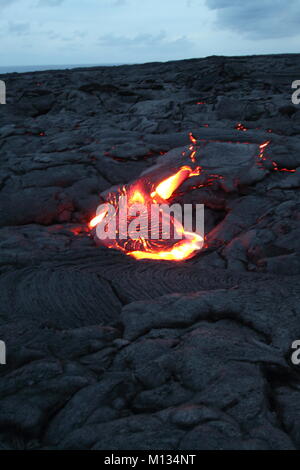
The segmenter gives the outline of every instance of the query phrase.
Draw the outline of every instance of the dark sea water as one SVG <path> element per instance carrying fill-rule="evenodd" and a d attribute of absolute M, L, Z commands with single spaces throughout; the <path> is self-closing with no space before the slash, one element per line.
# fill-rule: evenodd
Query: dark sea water
<path fill-rule="evenodd" d="M 117 63 L 109 64 L 105 63 L 99 64 L 80 64 L 58 65 L 50 65 L 16 66 L 0 66 L 0 75 L 3 74 L 16 72 L 19 73 L 39 71 L 50 70 L 61 70 L 86 67 L 107 66 L 111 66 L 122 65 Z"/>

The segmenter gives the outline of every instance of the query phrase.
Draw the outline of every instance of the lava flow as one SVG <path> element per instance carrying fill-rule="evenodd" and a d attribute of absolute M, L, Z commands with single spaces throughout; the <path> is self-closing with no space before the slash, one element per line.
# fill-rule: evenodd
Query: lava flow
<path fill-rule="evenodd" d="M 147 259 L 180 261 L 191 257 L 203 247 L 203 238 L 197 233 L 186 231 L 176 214 L 168 210 L 168 204 L 175 192 L 185 180 L 201 173 L 201 167 L 194 167 L 185 165 L 176 169 L 173 174 L 154 184 L 147 175 L 131 185 L 119 188 L 116 192 L 109 194 L 95 217 L 89 223 L 90 230 L 100 225 L 105 226 L 106 237 L 100 238 L 96 229 L 97 239 L 101 245 L 119 250 L 137 259 Z M 122 230 L 126 230 L 133 223 L 136 229 L 136 236 L 122 236 Z M 164 222 L 169 223 L 169 236 L 164 236 L 163 227 Z M 193 163 L 195 160 L 195 148 L 190 146 L 190 158 Z M 153 219 L 153 208 L 158 210 L 158 218 Z M 119 207 L 125 199 L 127 207 Z M 190 135 L 191 140 L 194 145 L 197 141 Z M 141 225 L 146 228 L 146 234 L 141 230 Z M 106 228 L 111 224 L 111 229 Z"/>

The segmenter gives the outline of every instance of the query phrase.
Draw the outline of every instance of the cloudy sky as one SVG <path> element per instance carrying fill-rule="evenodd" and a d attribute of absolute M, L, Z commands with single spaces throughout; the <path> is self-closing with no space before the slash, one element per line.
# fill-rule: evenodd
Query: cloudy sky
<path fill-rule="evenodd" d="M 237 0 L 0 0 L 0 66 L 16 65 L 130 63 L 172 60 L 213 55 L 234 55 L 287 52 L 299 52 L 300 38 L 300 0 L 253 0 L 246 2 Z"/>

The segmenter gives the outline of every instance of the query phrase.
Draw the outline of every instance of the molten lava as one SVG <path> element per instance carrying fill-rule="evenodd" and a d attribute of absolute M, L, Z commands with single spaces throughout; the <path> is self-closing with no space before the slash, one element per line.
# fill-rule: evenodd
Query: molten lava
<path fill-rule="evenodd" d="M 200 175 L 201 171 L 200 167 L 193 168 L 185 164 L 178 169 L 170 176 L 155 184 L 151 183 L 147 177 L 138 181 L 132 185 L 120 188 L 117 192 L 109 194 L 97 214 L 89 223 L 89 229 L 98 228 L 99 224 L 108 224 L 114 222 L 113 231 L 116 236 L 100 240 L 101 245 L 120 250 L 137 259 L 171 260 L 176 261 L 187 259 L 194 255 L 203 246 L 203 237 L 196 233 L 185 231 L 181 221 L 177 219 L 175 214 L 167 213 L 163 209 L 183 182 L 193 176 Z M 119 226 L 116 222 L 122 223 L 128 226 L 134 222 L 137 227 L 137 235 L 125 238 L 121 236 Z M 143 213 L 141 208 L 153 208 L 153 205 L 159 209 L 159 223 L 155 223 L 151 212 Z M 163 236 L 162 221 L 171 221 L 170 237 L 166 238 Z M 121 198 L 126 198 L 126 216 L 120 208 L 120 202 Z M 139 230 L 142 221 L 148 227 L 147 236 Z M 196 150 L 192 145 L 190 149 L 191 153 L 190 157 L 193 162 Z M 114 213 L 109 214 L 109 209 L 112 205 L 116 209 Z M 196 145 L 196 139 L 190 134 L 191 141 Z M 131 215 L 130 209 L 136 208 L 135 215 Z"/>
<path fill-rule="evenodd" d="M 235 129 L 241 131 L 246 132 L 248 130 L 242 123 L 238 123 L 235 127 Z"/>
<path fill-rule="evenodd" d="M 162 198 L 162 199 L 167 200 L 171 197 L 174 192 L 193 172 L 191 168 L 187 166 L 182 166 L 178 172 L 163 181 L 157 186 L 155 191 L 151 195 L 155 196 L 156 194 Z"/>

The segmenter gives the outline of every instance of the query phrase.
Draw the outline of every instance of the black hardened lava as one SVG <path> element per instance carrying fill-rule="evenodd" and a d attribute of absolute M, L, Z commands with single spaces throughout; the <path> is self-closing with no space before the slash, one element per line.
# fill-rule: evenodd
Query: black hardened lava
<path fill-rule="evenodd" d="M 7 104 L 0 107 L 0 337 L 7 345 L 7 365 L 0 365 L 0 449 L 7 449 L 253 449 L 300 449 L 300 370 L 291 361 L 291 344 L 300 338 L 299 284 L 300 182 L 300 106 L 291 104 L 292 82 L 300 77 L 300 54 L 225 58 L 221 57 L 153 64 L 2 75 L 7 85 Z M 184 261 L 138 260 L 112 249 L 97 246 L 87 225 L 109 190 L 135 181 L 153 167 L 165 170 L 190 144 L 191 135 L 197 142 L 197 163 L 205 170 L 198 178 L 185 180 L 175 196 L 180 202 L 205 204 L 206 246 L 192 258 Z"/>

